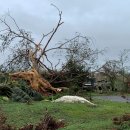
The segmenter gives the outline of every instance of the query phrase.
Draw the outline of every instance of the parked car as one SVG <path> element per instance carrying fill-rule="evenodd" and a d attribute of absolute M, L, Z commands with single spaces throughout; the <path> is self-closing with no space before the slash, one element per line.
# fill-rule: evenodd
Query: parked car
<path fill-rule="evenodd" d="M 94 91 L 96 88 L 95 84 L 93 84 L 90 82 L 85 82 L 85 84 L 84 82 L 82 86 L 83 90 L 91 91 Z"/>

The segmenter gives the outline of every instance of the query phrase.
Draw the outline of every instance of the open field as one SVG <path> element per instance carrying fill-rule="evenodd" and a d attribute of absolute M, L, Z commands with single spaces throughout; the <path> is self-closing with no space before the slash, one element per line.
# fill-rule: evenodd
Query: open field
<path fill-rule="evenodd" d="M 50 114 L 58 119 L 64 119 L 66 123 L 67 127 L 62 130 L 109 130 L 114 127 L 115 127 L 112 123 L 112 118 L 115 116 L 119 116 L 125 113 L 130 113 L 130 104 L 128 103 L 123 103 L 107 101 L 98 100 L 94 100 L 94 104 L 95 103 L 99 105 L 97 107 L 93 107 L 89 106 L 86 104 L 75 103 L 75 104 L 54 103 L 45 101 L 34 102 L 30 105 L 28 105 L 25 103 L 6 102 L 0 101 L 0 105 L 5 114 L 8 118 L 8 123 L 18 127 L 31 123 L 35 124 L 36 123 L 42 118 L 45 113 L 46 108 L 47 108 Z"/>

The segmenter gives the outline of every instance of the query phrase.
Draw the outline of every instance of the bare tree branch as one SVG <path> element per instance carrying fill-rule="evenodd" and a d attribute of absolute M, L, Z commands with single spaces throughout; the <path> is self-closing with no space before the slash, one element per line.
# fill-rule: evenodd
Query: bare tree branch
<path fill-rule="evenodd" d="M 59 20 L 56 27 L 54 28 L 52 33 L 45 46 L 43 49 L 43 50 L 40 55 L 38 59 L 39 61 L 44 54 L 47 47 L 52 39 L 54 35 L 57 31 L 59 27 L 64 23 L 62 21 L 61 23 L 62 17 L 62 13 L 63 12 L 59 11 L 58 7 L 57 10 L 58 8 L 59 14 Z M 54 7 L 56 7 L 55 5 Z"/>

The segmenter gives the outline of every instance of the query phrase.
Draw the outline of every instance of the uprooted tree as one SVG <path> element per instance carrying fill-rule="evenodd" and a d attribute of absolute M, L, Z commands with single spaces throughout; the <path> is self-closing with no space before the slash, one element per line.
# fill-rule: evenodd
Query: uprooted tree
<path fill-rule="evenodd" d="M 27 81 L 32 88 L 41 93 L 44 94 L 49 93 L 47 92 L 51 91 L 56 93 L 62 89 L 60 89 L 52 87 L 50 83 L 40 75 L 40 70 L 41 68 L 48 71 L 49 73 L 53 73 L 53 70 L 48 67 L 47 66 L 44 61 L 46 60 L 52 67 L 52 63 L 48 57 L 48 52 L 54 50 L 65 50 L 71 53 L 71 57 L 73 53 L 74 55 L 72 56 L 76 56 L 80 55 L 81 56 L 77 58 L 76 57 L 72 59 L 79 60 L 75 62 L 84 62 L 85 64 L 85 59 L 91 60 L 92 55 L 99 53 L 96 49 L 96 51 L 91 51 L 91 47 L 90 49 L 87 45 L 87 48 L 85 48 L 84 47 L 84 53 L 81 53 L 83 51 L 83 50 L 80 50 L 80 49 L 82 45 L 78 44 L 76 46 L 76 40 L 80 38 L 82 38 L 88 40 L 86 37 L 83 37 L 78 34 L 73 38 L 66 41 L 57 45 L 57 46 L 50 48 L 48 46 L 51 42 L 52 39 L 59 28 L 63 23 L 62 20 L 62 12 L 56 7 L 59 13 L 59 19 L 56 26 L 48 33 L 42 35 L 41 39 L 37 42 L 33 39 L 30 32 L 25 31 L 25 30 L 20 28 L 14 18 L 9 14 L 5 17 L 0 19 L 2 26 L 3 24 L 3 28 L 0 32 L 0 42 L 1 40 L 0 47 L 0 51 L 3 52 L 7 50 L 11 53 L 8 58 L 8 59 L 3 65 L 6 70 L 12 70 L 9 75 L 12 77 L 10 78 L 16 79 L 20 78 Z M 13 27 L 6 21 L 8 17 L 11 21 L 12 19 Z M 73 44 L 70 42 L 73 42 L 74 46 L 72 47 L 69 46 Z M 82 44 L 88 44 L 88 42 L 86 42 Z M 62 70 L 65 71 L 63 70 L 67 67 L 63 67 Z M 48 40 L 45 42 L 46 38 Z M 68 45 L 65 44 L 70 44 Z"/>
<path fill-rule="evenodd" d="M 39 68 L 41 67 L 48 68 L 44 65 L 43 61 L 45 57 L 48 61 L 49 61 L 46 54 L 48 50 L 47 49 L 48 46 L 54 35 L 57 31 L 58 29 L 63 23 L 61 18 L 62 12 L 57 8 L 59 12 L 59 20 L 55 28 L 47 34 L 43 34 L 42 37 L 39 42 L 35 42 L 32 38 L 30 33 L 22 29 L 20 29 L 14 18 L 12 18 L 8 13 L 8 19 L 9 17 L 11 21 L 12 20 L 15 27 L 13 29 L 8 23 L 6 20 L 6 16 L 5 18 L 1 18 L 0 20 L 3 25 L 4 29 L 3 28 L 0 32 L 1 33 L 0 36 L 1 43 L 0 47 L 1 51 L 5 51 L 5 50 L 10 48 L 12 53 L 12 56 L 9 56 L 9 59 L 6 64 L 7 65 L 6 68 L 13 68 L 15 67 L 19 69 L 23 69 L 27 71 L 22 72 L 10 73 L 10 76 L 13 78 L 21 78 L 29 82 L 30 86 L 34 89 L 42 93 L 42 94 L 47 93 L 47 90 L 51 90 L 55 92 L 56 92 L 60 89 L 53 88 L 47 80 L 40 76 L 39 72 Z M 48 39 L 44 46 L 42 45 L 43 39 L 46 37 L 48 37 Z"/>
<path fill-rule="evenodd" d="M 50 42 L 60 26 L 63 24 L 61 17 L 62 16 L 62 12 L 57 8 L 57 9 L 59 12 L 59 19 L 57 24 L 55 28 L 47 34 L 43 34 L 42 37 L 39 42 L 35 42 L 31 36 L 32 35 L 28 32 L 20 28 L 13 17 L 9 16 L 11 15 L 9 14 L 5 17 L 0 19 L 1 23 L 2 25 L 3 23 L 4 30 L 3 28 L 0 32 L 1 33 L 0 36 L 1 43 L 0 48 L 1 51 L 5 51 L 7 49 L 12 49 L 9 51 L 13 53 L 11 54 L 13 55 L 9 56 L 7 63 L 6 61 L 6 67 L 4 68 L 8 69 L 15 68 L 15 67 L 19 70 L 21 70 L 22 69 L 26 71 L 20 71 L 15 73 L 11 73 L 9 74 L 13 79 L 17 78 L 21 78 L 25 80 L 29 83 L 32 88 L 42 93 L 43 94 L 47 93 L 47 90 L 50 90 L 58 93 L 59 89 L 55 88 L 52 87 L 51 84 L 40 75 L 39 72 L 40 67 L 48 69 L 44 63 L 45 62 L 43 62 L 45 58 L 49 61 L 47 55 L 45 54 L 49 51 L 47 48 Z M 7 17 L 11 19 L 15 27 L 12 28 L 11 26 L 6 20 Z M 46 36 L 48 38 L 46 42 L 47 43 L 42 44 L 43 40 Z"/>

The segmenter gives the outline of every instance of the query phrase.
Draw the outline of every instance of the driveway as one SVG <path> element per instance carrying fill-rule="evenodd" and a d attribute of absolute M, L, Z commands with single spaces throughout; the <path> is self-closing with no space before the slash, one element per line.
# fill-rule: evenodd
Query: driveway
<path fill-rule="evenodd" d="M 120 96 L 95 96 L 94 98 L 106 100 L 112 101 L 123 102 L 130 102 L 130 96 L 127 96 L 124 98 Z"/>

